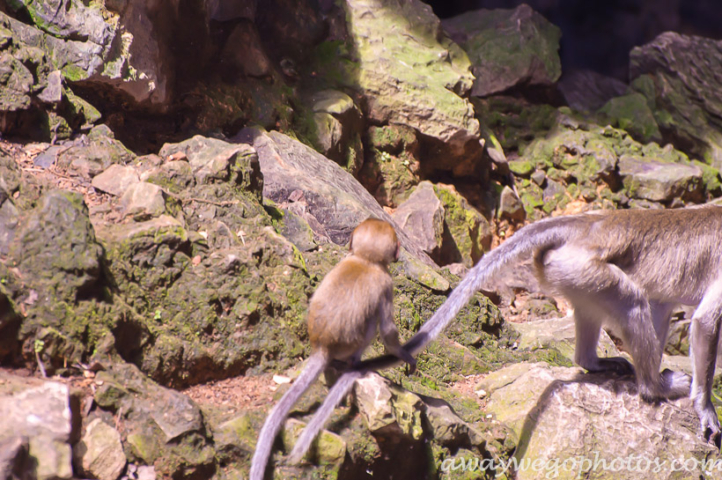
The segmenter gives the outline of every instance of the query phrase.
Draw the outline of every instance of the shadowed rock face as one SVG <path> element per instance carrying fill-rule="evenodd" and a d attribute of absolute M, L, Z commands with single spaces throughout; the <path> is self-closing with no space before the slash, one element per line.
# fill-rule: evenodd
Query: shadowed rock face
<path fill-rule="evenodd" d="M 475 77 L 471 94 L 480 97 L 501 93 L 514 87 L 543 86 L 552 86 L 561 76 L 561 65 L 558 53 L 561 31 L 525 3 L 512 10 L 479 10 L 465 13 L 456 17 L 444 20 L 442 25 L 447 34 L 467 52 L 472 63 L 472 71 Z"/>
<path fill-rule="evenodd" d="M 722 41 L 718 41 L 669 32 L 661 35 L 648 44 L 633 49 L 630 55 L 630 76 L 634 88 L 645 96 L 650 104 L 660 129 L 680 146 L 702 157 L 718 169 L 722 167 L 722 94 L 717 87 L 719 83 L 719 72 L 722 67 Z"/>

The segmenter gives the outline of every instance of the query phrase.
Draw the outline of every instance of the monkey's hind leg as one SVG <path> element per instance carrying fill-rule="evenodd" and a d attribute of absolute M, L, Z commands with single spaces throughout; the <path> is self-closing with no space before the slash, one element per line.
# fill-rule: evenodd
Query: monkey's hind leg
<path fill-rule="evenodd" d="M 676 372 L 668 369 L 662 370 L 662 377 L 666 392 L 666 398 L 671 399 L 684 397 L 689 395 L 691 384 L 691 378 L 686 374 L 682 372 Z M 676 304 L 657 301 L 650 301 L 653 322 L 659 343 L 663 349 L 666 343 L 669 326 L 670 315 Z"/>
<path fill-rule="evenodd" d="M 722 435 L 719 420 L 711 400 L 712 392 L 712 386 L 722 319 L 722 278 L 716 281 L 707 291 L 695 312 L 692 321 L 691 342 L 690 347 L 693 363 L 693 381 L 690 395 L 699 418 L 702 433 L 709 442 L 719 446 Z"/>
<path fill-rule="evenodd" d="M 597 354 L 597 347 L 601 329 L 602 322 L 594 317 L 589 308 L 579 302 L 573 302 L 576 335 L 575 356 L 575 362 L 580 366 L 586 370 L 593 373 L 610 371 L 622 376 L 627 375 L 634 375 L 634 369 L 631 363 L 626 359 L 622 357 L 616 357 L 600 358 Z"/>
<path fill-rule="evenodd" d="M 580 365 L 593 371 L 610 369 L 626 371 L 626 362 L 619 359 L 598 359 L 594 350 L 599 336 L 600 319 L 610 321 L 615 325 L 633 359 L 639 393 L 646 401 L 656 401 L 667 397 L 670 389 L 659 371 L 662 357 L 662 346 L 654 326 L 652 309 L 644 291 L 620 268 L 597 258 L 593 252 L 577 248 L 564 248 L 548 253 L 544 267 L 544 276 L 547 283 L 566 297 L 575 308 L 575 320 L 577 332 L 577 358 L 582 361 Z"/>

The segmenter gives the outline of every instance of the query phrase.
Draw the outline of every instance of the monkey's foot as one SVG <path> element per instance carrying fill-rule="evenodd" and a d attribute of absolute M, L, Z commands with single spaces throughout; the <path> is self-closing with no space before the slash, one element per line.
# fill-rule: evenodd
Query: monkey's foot
<path fill-rule="evenodd" d="M 607 358 L 602 358 L 598 359 L 597 364 L 594 368 L 585 367 L 590 373 L 613 372 L 619 376 L 634 375 L 634 368 L 629 361 L 622 357 L 611 357 Z"/>
<path fill-rule="evenodd" d="M 672 399 L 681 398 L 689 395 L 691 386 L 691 377 L 681 372 L 676 372 L 668 369 L 664 369 L 661 374 L 664 388 L 664 397 L 667 399 Z"/>
<path fill-rule="evenodd" d="M 720 427 L 720 423 L 714 407 L 710 401 L 707 405 L 699 408 L 695 405 L 695 410 L 697 411 L 700 421 L 701 432 L 706 442 L 711 445 L 715 445 L 718 449 L 721 446 L 722 434 Z"/>

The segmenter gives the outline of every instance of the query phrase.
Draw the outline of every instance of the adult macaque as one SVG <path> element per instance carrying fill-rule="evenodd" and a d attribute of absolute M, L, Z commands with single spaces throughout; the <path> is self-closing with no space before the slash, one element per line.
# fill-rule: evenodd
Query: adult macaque
<path fill-rule="evenodd" d="M 589 371 L 635 372 L 639 392 L 643 399 L 651 402 L 690 394 L 699 418 L 702 433 L 709 442 L 719 444 L 720 424 L 711 400 L 711 393 L 722 315 L 722 207 L 710 207 L 669 210 L 625 210 L 551 218 L 539 221 L 521 229 L 501 245 L 484 256 L 453 291 L 447 300 L 404 347 L 412 355 L 416 354 L 439 334 L 480 287 L 494 278 L 504 266 L 530 253 L 534 256 L 536 278 L 548 292 L 564 296 L 573 305 L 576 330 L 575 362 Z M 659 372 L 671 311 L 678 304 L 697 306 L 692 321 L 690 348 L 693 360 L 693 376 L 691 386 L 689 376 L 667 370 Z M 397 362 L 389 356 L 362 362 L 340 377 L 300 437 L 290 457 L 300 459 L 337 404 L 366 371 L 385 368 Z M 599 358 L 595 352 L 602 325 L 608 325 L 621 337 L 634 362 L 634 369 L 624 358 Z"/>
<path fill-rule="evenodd" d="M 308 331 L 313 351 L 300 375 L 268 416 L 261 431 L 251 465 L 250 480 L 262 480 L 274 440 L 294 404 L 333 360 L 348 362 L 353 365 L 358 363 L 363 352 L 375 337 L 377 329 L 388 352 L 409 364 L 412 371 L 415 367 L 415 359 L 400 346 L 398 331 L 393 320 L 393 282 L 388 270 L 388 264 L 398 259 L 400 245 L 392 225 L 380 220 L 370 219 L 361 223 L 352 233 L 350 244 L 351 254 L 345 258 L 328 273 L 310 300 L 308 320 Z"/>

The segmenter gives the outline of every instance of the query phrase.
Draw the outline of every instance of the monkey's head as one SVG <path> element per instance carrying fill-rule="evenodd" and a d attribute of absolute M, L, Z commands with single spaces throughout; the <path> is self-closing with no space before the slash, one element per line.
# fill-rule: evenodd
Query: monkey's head
<path fill-rule="evenodd" d="M 352 253 L 357 256 L 371 262 L 387 265 L 399 259 L 400 245 L 394 228 L 386 221 L 375 219 L 367 219 L 356 227 L 351 236 L 349 247 Z"/>

